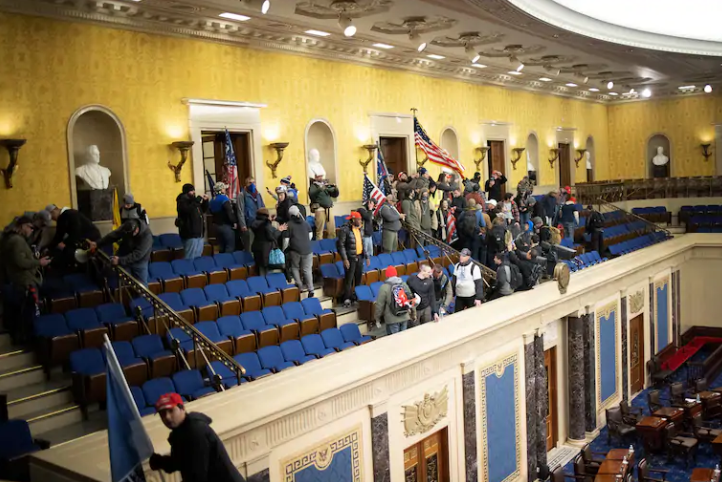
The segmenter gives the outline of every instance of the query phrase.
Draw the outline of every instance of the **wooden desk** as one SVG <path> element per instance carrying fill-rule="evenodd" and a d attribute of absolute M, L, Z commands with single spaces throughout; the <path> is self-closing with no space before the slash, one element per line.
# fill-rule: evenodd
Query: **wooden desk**
<path fill-rule="evenodd" d="M 711 443 L 714 452 L 721 457 L 721 462 L 722 460 L 722 435 L 716 437 Z"/>
<path fill-rule="evenodd" d="M 713 477 L 714 473 L 714 469 L 708 468 L 694 468 L 690 477 L 690 482 L 709 482 L 713 480 L 716 482 L 719 481 L 719 477 Z"/>
<path fill-rule="evenodd" d="M 714 407 L 720 404 L 722 398 L 722 394 L 712 391 L 705 391 L 699 393 L 700 398 L 705 416 L 706 416 L 707 411 L 710 407 Z"/>
<path fill-rule="evenodd" d="M 630 455 L 628 447 L 627 449 L 613 449 L 608 452 L 605 460 L 623 460 L 624 457 Z M 632 454 L 630 458 L 630 463 L 634 463 L 634 454 Z"/>
<path fill-rule="evenodd" d="M 664 434 L 663 432 L 668 422 L 666 418 L 651 416 L 644 417 L 644 418 L 636 424 L 636 428 L 637 432 L 642 438 L 645 449 L 647 453 L 660 450 L 663 446 Z"/>
<path fill-rule="evenodd" d="M 673 407 L 664 407 L 652 413 L 656 417 L 660 417 L 665 418 L 672 422 L 679 425 L 684 420 L 685 411 L 683 408 Z"/>
<path fill-rule="evenodd" d="M 623 460 L 611 460 L 607 459 L 599 466 L 598 474 L 611 475 L 615 475 L 620 473 L 620 469 L 623 464 Z"/>
<path fill-rule="evenodd" d="M 693 401 L 691 402 L 686 402 L 680 407 L 684 408 L 685 416 L 690 419 L 697 414 L 702 412 L 702 402 Z"/>

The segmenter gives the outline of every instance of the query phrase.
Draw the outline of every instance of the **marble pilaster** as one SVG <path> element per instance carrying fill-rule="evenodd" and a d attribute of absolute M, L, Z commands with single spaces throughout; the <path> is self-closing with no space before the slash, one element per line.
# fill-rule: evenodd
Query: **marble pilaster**
<path fill-rule="evenodd" d="M 628 340 L 627 342 L 628 334 L 628 322 L 627 301 L 627 297 L 621 297 L 621 325 L 622 361 L 622 398 L 626 401 L 628 398 Z"/>
<path fill-rule="evenodd" d="M 676 329 L 676 334 L 675 341 L 677 346 L 681 346 L 681 337 L 682 333 L 681 328 L 681 278 L 681 270 L 673 271 L 673 315 L 674 325 Z"/>
<path fill-rule="evenodd" d="M 573 440 L 585 440 L 585 384 L 584 361 L 585 356 L 584 341 L 584 323 L 582 318 L 568 317 L 568 332 L 569 402 L 569 438 Z"/>
<path fill-rule="evenodd" d="M 527 456 L 527 467 L 528 481 L 533 482 L 536 478 L 537 456 L 536 452 L 537 434 L 536 426 L 538 421 L 536 379 L 535 343 L 533 341 L 524 345 L 525 365 L 526 410 L 527 444 L 526 448 Z"/>
<path fill-rule="evenodd" d="M 585 430 L 592 433 L 597 427 L 596 400 L 596 354 L 595 331 L 595 322 L 594 313 L 583 316 L 584 330 L 584 411 Z"/>
<path fill-rule="evenodd" d="M 656 332 L 655 327 L 656 323 L 655 316 L 655 305 L 654 301 L 655 297 L 655 292 L 654 283 L 650 283 L 649 288 L 649 294 L 650 298 L 649 303 L 650 329 L 650 352 L 653 356 L 657 354 L 656 345 Z"/>
<path fill-rule="evenodd" d="M 270 482 L 270 478 L 269 469 L 264 469 L 264 470 L 255 474 L 251 475 L 246 478 L 247 482 Z"/>
<path fill-rule="evenodd" d="M 371 421 L 373 464 L 374 482 L 390 482 L 390 467 L 389 444 L 388 419 L 388 413 L 384 413 L 374 417 Z"/>
<path fill-rule="evenodd" d="M 478 476 L 477 432 L 476 415 L 476 399 L 475 380 L 476 370 L 463 375 L 463 392 L 464 414 L 465 465 L 467 482 L 478 482 Z"/>
<path fill-rule="evenodd" d="M 549 401 L 547 377 L 545 366 L 544 339 L 542 335 L 534 338 L 535 365 L 536 389 L 536 411 L 537 415 L 536 426 L 536 452 L 537 466 L 543 466 L 547 465 L 547 430 L 546 415 L 548 412 L 548 405 Z M 535 469 L 530 474 L 536 475 Z"/>
<path fill-rule="evenodd" d="M 679 346 L 678 339 L 677 314 L 676 294 L 677 288 L 677 282 L 676 272 L 672 272 L 671 279 L 671 294 L 668 296 L 671 296 L 672 302 L 671 320 L 672 326 L 672 337 L 671 342 L 678 346 Z"/>

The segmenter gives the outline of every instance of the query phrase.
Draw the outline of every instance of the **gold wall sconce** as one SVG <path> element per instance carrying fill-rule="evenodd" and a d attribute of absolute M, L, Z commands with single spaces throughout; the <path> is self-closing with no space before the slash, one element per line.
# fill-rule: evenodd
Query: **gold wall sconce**
<path fill-rule="evenodd" d="M 278 158 L 274 162 L 266 161 L 267 166 L 271 169 L 273 179 L 276 179 L 277 177 L 276 171 L 279 164 L 283 159 L 284 151 L 288 146 L 290 144 L 287 142 L 279 142 L 270 144 L 271 148 L 275 149 Z"/>
<path fill-rule="evenodd" d="M 526 149 L 522 147 L 520 148 L 513 148 L 512 150 L 513 156 L 511 160 L 513 166 L 513 170 L 517 169 L 516 165 L 519 161 L 520 160 L 522 155 L 525 150 Z"/>
<path fill-rule="evenodd" d="M 181 172 L 184 165 L 187 161 L 188 153 L 193 145 L 194 145 L 194 141 L 175 141 L 170 146 L 179 150 L 181 155 L 181 159 L 179 163 L 174 166 L 169 160 L 168 167 L 174 172 L 175 178 L 175 182 L 180 184 L 181 180 Z"/>
<path fill-rule="evenodd" d="M 420 149 L 417 149 L 416 164 L 417 162 L 417 170 L 423 167 L 428 161 L 428 157 L 425 152 L 424 154 L 423 152 L 424 156 L 422 160 L 419 160 L 418 151 L 419 153 Z"/>
<path fill-rule="evenodd" d="M 7 168 L 0 170 L 2 172 L 5 182 L 6 188 L 10 189 L 13 187 L 12 180 L 13 175 L 17 168 L 18 153 L 21 147 L 26 143 L 26 139 L 0 139 L 0 145 L 4 146 L 7 150 L 9 155 L 9 162 Z"/>
<path fill-rule="evenodd" d="M 550 159 L 548 159 L 549 163 L 552 168 L 554 167 L 554 162 L 559 159 L 559 149 L 557 148 L 550 148 Z"/>
<path fill-rule="evenodd" d="M 478 147 L 477 146 L 476 151 L 480 153 L 481 155 L 479 159 L 474 159 L 474 162 L 476 166 L 476 170 L 480 172 L 480 165 L 485 159 L 490 149 L 489 147 L 483 146 L 482 147 Z"/>
<path fill-rule="evenodd" d="M 702 152 L 703 155 L 705 159 L 705 162 L 708 162 L 709 158 L 712 156 L 712 152 L 710 152 L 710 150 L 711 144 L 707 143 L 703 144 L 701 144 Z"/>
<path fill-rule="evenodd" d="M 359 163 L 362 167 L 365 174 L 367 174 L 367 168 L 370 163 L 374 160 L 376 151 L 378 149 L 378 145 L 374 144 L 369 144 L 361 146 L 368 151 L 368 158 L 364 161 L 359 159 Z"/>
<path fill-rule="evenodd" d="M 574 160 L 577 168 L 579 167 L 579 164 L 580 162 L 584 157 L 587 151 L 587 149 L 577 149 L 576 151 L 578 155 Z"/>

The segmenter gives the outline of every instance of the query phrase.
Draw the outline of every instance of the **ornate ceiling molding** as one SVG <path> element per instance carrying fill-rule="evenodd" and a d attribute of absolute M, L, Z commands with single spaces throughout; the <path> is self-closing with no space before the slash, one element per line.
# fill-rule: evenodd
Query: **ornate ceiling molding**
<path fill-rule="evenodd" d="M 391 35 L 395 35 L 408 34 L 413 31 L 419 34 L 424 34 L 436 32 L 449 29 L 456 25 L 457 20 L 442 16 L 420 16 L 416 17 L 408 17 L 395 21 L 378 21 L 372 26 L 371 30 L 375 32 Z"/>
<path fill-rule="evenodd" d="M 317 19 L 337 19 L 339 15 L 343 14 L 356 19 L 387 12 L 390 10 L 394 3 L 390 0 L 314 0 L 300 2 L 296 5 L 295 14 Z"/>

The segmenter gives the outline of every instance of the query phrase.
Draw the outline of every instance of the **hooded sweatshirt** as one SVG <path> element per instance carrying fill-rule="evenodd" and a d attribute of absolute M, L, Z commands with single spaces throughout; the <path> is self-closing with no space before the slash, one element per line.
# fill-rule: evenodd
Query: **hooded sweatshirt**
<path fill-rule="evenodd" d="M 393 314 L 393 308 L 395 305 L 394 297 L 392 291 L 393 286 L 400 284 L 409 298 L 413 298 L 412 292 L 409 286 L 402 281 L 400 277 L 396 276 L 387 279 L 379 290 L 375 306 L 375 320 L 382 321 L 387 324 L 396 324 L 411 320 L 409 310 L 397 316 Z"/>
<path fill-rule="evenodd" d="M 188 413 L 185 420 L 171 432 L 168 441 L 171 447 L 171 454 L 167 456 L 154 457 L 162 470 L 168 473 L 180 471 L 183 482 L 246 482 L 233 464 L 221 440 L 210 426 L 212 420 L 206 415 L 199 413 Z"/>
<path fill-rule="evenodd" d="M 153 243 L 153 238 L 152 233 L 148 225 L 140 220 L 129 220 L 120 227 L 104 237 L 97 243 L 99 247 L 110 245 L 114 243 L 120 243 L 118 254 L 120 266 L 129 266 L 138 263 L 148 263 L 150 259 Z M 134 236 L 132 233 L 136 226 L 140 227 L 138 234 Z"/>
<path fill-rule="evenodd" d="M 298 253 L 300 255 L 307 255 L 312 253 L 311 243 L 309 237 L 309 233 L 312 231 L 310 226 L 306 220 L 298 216 L 291 216 L 288 225 L 286 233 L 289 239 L 289 243 L 288 250 Z"/>

